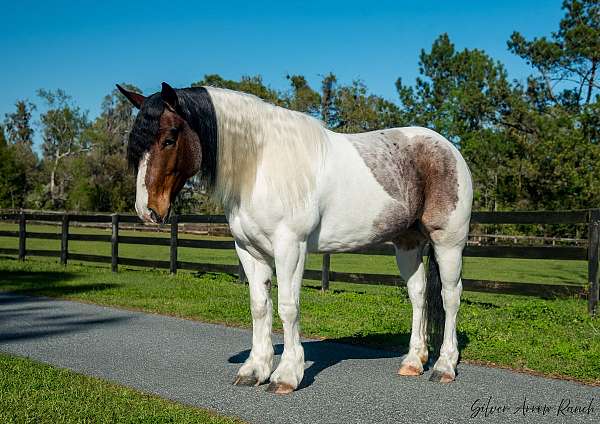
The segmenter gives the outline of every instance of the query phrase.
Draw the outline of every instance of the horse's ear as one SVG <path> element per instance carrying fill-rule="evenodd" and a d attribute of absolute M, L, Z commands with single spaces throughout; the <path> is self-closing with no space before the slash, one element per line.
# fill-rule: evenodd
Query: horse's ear
<path fill-rule="evenodd" d="M 170 85 L 165 82 L 162 82 L 162 86 L 161 97 L 165 105 L 173 112 L 179 110 L 178 103 L 178 98 L 175 90 Z"/>
<path fill-rule="evenodd" d="M 119 90 L 133 105 L 135 108 L 140 109 L 146 98 L 146 97 L 141 94 L 125 89 L 125 88 L 118 84 L 116 84 L 116 86 Z"/>

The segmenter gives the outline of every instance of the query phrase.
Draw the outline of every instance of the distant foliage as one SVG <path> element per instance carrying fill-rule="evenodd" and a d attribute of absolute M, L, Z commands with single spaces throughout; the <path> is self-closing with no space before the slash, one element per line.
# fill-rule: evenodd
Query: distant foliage
<path fill-rule="evenodd" d="M 6 139 L 3 127 L 0 126 L 0 208 L 15 208 L 21 206 L 24 202 L 25 192 L 26 194 L 27 181 L 25 163 L 19 159 L 16 146 L 9 144 Z"/>
<path fill-rule="evenodd" d="M 72 171 L 75 176 L 72 189 L 67 199 L 67 205 L 68 209 L 85 210 L 92 210 L 105 212 L 114 211 L 120 212 L 131 211 L 135 200 L 135 177 L 127 164 L 126 153 L 128 134 L 135 118 L 135 114 L 131 103 L 115 88 L 109 95 L 105 96 L 100 116 L 85 130 L 82 136 L 90 146 L 90 150 L 84 155 L 80 155 L 72 161 Z M 139 91 L 135 86 L 124 84 L 129 89 Z"/>

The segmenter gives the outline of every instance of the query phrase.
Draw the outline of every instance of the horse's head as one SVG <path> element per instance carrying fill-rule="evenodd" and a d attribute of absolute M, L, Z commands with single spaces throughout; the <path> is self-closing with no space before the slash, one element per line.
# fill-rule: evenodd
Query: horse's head
<path fill-rule="evenodd" d="M 184 112 L 176 91 L 167 84 L 163 83 L 161 92 L 147 97 L 116 85 L 121 92 L 139 111 L 129 137 L 128 150 L 128 158 L 130 165 L 137 171 L 136 196 L 135 209 L 142 220 L 158 223 L 164 223 L 169 216 L 172 203 L 189 178 L 195 175 L 200 169 L 202 161 L 201 139 L 185 117 L 190 115 Z"/>

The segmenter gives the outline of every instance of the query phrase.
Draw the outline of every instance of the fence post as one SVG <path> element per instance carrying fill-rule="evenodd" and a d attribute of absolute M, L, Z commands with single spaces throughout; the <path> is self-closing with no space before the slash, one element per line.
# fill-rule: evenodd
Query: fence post
<path fill-rule="evenodd" d="M 68 244 L 69 222 L 69 215 L 65 212 L 62 217 L 61 238 L 60 262 L 63 266 L 67 264 L 68 256 Z"/>
<path fill-rule="evenodd" d="M 170 246 L 170 274 L 177 274 L 177 257 L 178 235 L 178 215 L 173 214 L 171 218 L 171 223 Z"/>
<path fill-rule="evenodd" d="M 119 228 L 119 215 L 115 213 L 111 215 L 111 271 L 116 273 L 118 270 L 118 250 Z"/>
<path fill-rule="evenodd" d="M 597 311 L 599 296 L 599 263 L 600 257 L 599 253 L 600 247 L 600 209 L 594 209 L 590 211 L 590 215 L 588 231 L 588 276 L 589 288 L 588 309 L 590 314 L 594 316 Z"/>
<path fill-rule="evenodd" d="M 19 260 L 24 261 L 26 253 L 26 223 L 25 212 L 21 211 L 19 218 L 19 251 L 18 256 Z"/>
<path fill-rule="evenodd" d="M 323 254 L 322 261 L 322 271 L 321 282 L 322 284 L 321 291 L 326 291 L 329 289 L 330 269 L 330 254 L 326 253 L 327 254 Z"/>

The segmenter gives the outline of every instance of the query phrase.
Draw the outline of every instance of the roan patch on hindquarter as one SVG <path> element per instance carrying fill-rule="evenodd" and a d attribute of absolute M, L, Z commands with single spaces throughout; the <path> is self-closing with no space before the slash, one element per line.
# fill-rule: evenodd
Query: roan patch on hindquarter
<path fill-rule="evenodd" d="M 386 130 L 353 135 L 349 137 L 375 178 L 393 200 L 378 217 L 373 225 L 373 242 L 393 241 L 398 247 L 406 250 L 414 248 L 421 244 L 431 232 L 444 228 L 451 212 L 455 209 L 458 201 L 458 189 L 456 159 L 448 144 L 431 136 L 424 135 L 409 138 L 399 130 Z"/>

